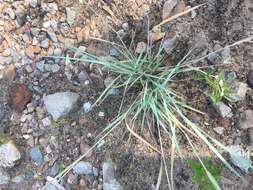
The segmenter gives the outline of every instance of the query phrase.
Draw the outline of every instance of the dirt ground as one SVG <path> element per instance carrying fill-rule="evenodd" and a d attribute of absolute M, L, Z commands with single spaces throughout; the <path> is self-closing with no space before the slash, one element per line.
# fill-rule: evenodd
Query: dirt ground
<path fill-rule="evenodd" d="M 55 73 L 35 75 L 37 74 L 26 73 L 27 69 L 23 63 L 17 66 L 17 74 L 12 83 L 22 83 L 27 85 L 33 94 L 32 101 L 34 108 L 32 121 L 26 122 L 21 122 L 23 113 L 18 114 L 8 107 L 8 98 L 7 90 L 11 85 L 0 79 L 0 106 L 4 105 L 4 116 L 0 116 L 0 127 L 5 126 L 4 131 L 9 138 L 15 141 L 22 153 L 22 158 L 16 166 L 7 170 L 11 177 L 25 175 L 25 180 L 18 184 L 13 182 L 3 185 L 0 189 L 25 189 L 40 189 L 44 185 L 53 165 L 56 161 L 63 168 L 75 161 L 81 154 L 80 142 L 84 141 L 88 146 L 92 146 L 98 139 L 96 137 L 116 115 L 120 104 L 120 95 L 111 96 L 100 105 L 87 114 L 83 113 L 82 104 L 88 101 L 94 102 L 104 88 L 104 81 L 111 73 L 104 70 L 102 74 L 95 68 L 87 64 L 83 64 L 92 82 L 89 86 L 77 82 L 77 73 L 84 68 L 82 63 L 73 66 L 73 76 L 70 81 L 66 75 L 66 65 L 65 61 L 59 61 L 60 70 Z M 59 44 L 64 56 L 73 54 L 66 48 L 65 39 L 73 39 L 74 47 L 85 46 L 89 52 L 99 55 L 109 55 L 112 46 L 93 39 L 98 38 L 113 42 L 120 43 L 114 31 L 119 31 L 126 21 L 129 25 L 129 30 L 122 40 L 128 45 L 135 34 L 134 47 L 140 42 L 147 42 L 148 30 L 162 21 L 162 16 L 164 1 L 160 0 L 90 0 L 81 5 L 79 1 L 58 0 L 56 1 L 48 0 L 49 3 L 55 2 L 58 6 L 56 17 L 58 23 L 65 13 L 65 7 L 72 7 L 76 14 L 75 22 L 72 27 L 68 27 L 68 33 L 64 36 L 58 30 L 56 34 L 65 46 Z M 253 2 L 249 0 L 178 0 L 178 10 L 183 10 L 188 6 L 193 7 L 202 3 L 207 3 L 193 13 L 190 13 L 164 25 L 162 29 L 165 33 L 164 40 L 173 36 L 178 35 L 178 42 L 172 53 L 168 55 L 168 64 L 172 64 L 183 57 L 188 50 L 194 47 L 193 56 L 200 57 L 252 35 L 253 21 Z M 129 142 L 129 135 L 123 125 L 106 138 L 104 144 L 93 150 L 92 155 L 84 160 L 89 162 L 101 172 L 103 162 L 110 159 L 116 164 L 116 177 L 125 190 L 155 190 L 161 162 L 161 156 L 133 137 Z M 184 85 L 177 88 L 185 95 L 186 101 L 191 105 L 206 113 L 204 116 L 189 114 L 190 119 L 194 120 L 210 134 L 227 145 L 239 144 L 246 148 L 250 146 L 249 130 L 244 130 L 237 127 L 237 123 L 244 111 L 253 109 L 253 91 L 250 87 L 244 100 L 231 105 L 234 116 L 221 124 L 221 117 L 216 112 L 204 94 L 206 87 L 200 83 L 193 83 L 194 76 L 186 76 Z M 236 72 L 237 80 L 247 84 L 247 75 L 253 68 L 253 42 L 247 42 L 230 48 L 230 62 L 225 64 L 223 59 L 218 59 L 214 64 L 207 59 L 199 62 L 197 66 L 212 66 L 227 73 Z M 60 91 L 71 91 L 81 95 L 76 111 L 72 111 L 67 117 L 52 122 L 51 127 L 41 127 L 42 118 L 47 114 L 43 105 L 42 97 Z M 185 158 L 184 160 L 177 159 L 175 165 L 175 190 L 198 190 L 198 186 L 191 181 L 192 171 L 186 163 L 187 159 L 195 158 L 185 138 L 180 136 L 180 141 Z M 99 189 L 103 177 L 99 173 L 99 177 L 77 176 L 73 183 L 69 182 L 69 175 L 64 178 L 63 186 L 68 190 L 89 189 Z M 221 183 L 222 189 L 252 190 L 252 185 L 248 186 L 226 169 L 221 173 L 224 178 Z M 32 163 L 29 151 L 34 146 L 41 147 L 48 160 L 39 166 Z M 35 8 L 29 8 L 25 9 L 32 18 L 41 24 L 36 27 L 41 29 L 47 15 L 40 14 L 40 4 Z M 13 35 L 17 43 L 22 47 L 30 43 L 18 40 L 21 35 L 19 28 L 11 31 L 0 31 L 4 35 Z M 199 141 L 195 141 L 202 159 L 214 155 Z M 30 63 L 34 69 L 36 61 L 43 59 L 50 62 L 51 58 L 43 58 L 42 51 Z M 153 134 L 146 132 L 145 136 L 154 146 L 159 147 Z M 214 132 L 213 128 L 224 124 L 224 133 L 220 135 Z M 253 185 L 253 177 L 252 173 L 241 172 L 249 182 Z M 169 189 L 164 177 L 160 189 Z M 33 142 L 24 139 L 24 134 L 32 135 Z M 166 145 L 167 155 L 169 160 L 170 144 L 169 140 Z M 12 1 L 0 1 L 0 3 L 15 5 Z M 98 112 L 103 112 L 106 116 L 100 117 Z M 49 145 L 53 148 L 51 152 L 46 149 Z M 86 185 L 82 186 L 80 180 L 84 180 Z M 213 158 L 216 163 L 220 163 L 217 158 Z M 218 57 L 223 57 L 222 53 L 218 53 Z M 27 132 L 32 127 L 32 133 Z M 26 21 L 33 23 L 33 19 Z M 40 86 L 39 90 L 33 87 Z M 48 49 L 45 55 L 49 55 Z M 31 173 L 32 177 L 27 177 Z"/>

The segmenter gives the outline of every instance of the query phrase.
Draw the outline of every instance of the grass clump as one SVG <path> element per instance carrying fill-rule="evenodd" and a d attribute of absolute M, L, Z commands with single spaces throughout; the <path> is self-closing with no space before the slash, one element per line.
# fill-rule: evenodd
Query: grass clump
<path fill-rule="evenodd" d="M 193 182 L 194 182 L 199 185 L 200 190 L 215 190 L 215 188 L 211 182 L 210 181 L 205 171 L 200 163 L 196 161 L 192 160 L 188 160 L 187 162 L 189 166 L 190 166 L 194 173 L 192 177 Z M 211 159 L 204 159 L 203 162 L 210 173 L 214 176 L 215 180 L 219 183 L 220 182 L 222 177 L 221 174 L 222 168 L 219 166 L 215 164 L 211 164 L 213 163 L 209 160 Z"/>
<path fill-rule="evenodd" d="M 223 72 L 219 72 L 218 74 L 214 75 L 212 71 L 207 71 L 209 72 L 201 72 L 200 75 L 199 79 L 202 81 L 203 81 L 211 88 L 211 92 L 212 91 L 210 96 L 213 102 L 216 103 L 220 102 L 223 98 L 230 102 L 234 101 L 233 100 L 232 91 L 233 93 L 232 88 L 229 82 L 225 77 Z"/>

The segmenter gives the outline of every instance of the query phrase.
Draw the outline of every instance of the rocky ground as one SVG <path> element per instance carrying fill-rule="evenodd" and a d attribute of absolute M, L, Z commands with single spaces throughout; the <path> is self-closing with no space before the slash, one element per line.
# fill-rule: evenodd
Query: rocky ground
<path fill-rule="evenodd" d="M 102 38 L 109 41 L 119 41 L 115 38 L 114 27 L 121 39 L 128 44 L 133 33 L 137 35 L 135 45 L 137 54 L 145 47 L 148 25 L 144 15 L 148 13 L 151 27 L 159 23 L 165 18 L 206 1 L 196 0 L 176 0 L 160 1 L 128 0 L 120 1 L 116 0 L 90 1 L 82 4 L 78 1 L 50 0 L 26 0 L 22 1 L 6 0 L 0 0 L 0 143 L 0 189 L 6 190 L 13 189 L 35 190 L 40 189 L 45 185 L 47 176 L 53 177 L 87 151 L 97 141 L 96 137 L 115 115 L 119 104 L 119 91 L 112 91 L 110 97 L 101 105 L 91 110 L 91 105 L 111 79 L 109 73 L 86 63 L 71 64 L 68 60 L 58 58 L 65 56 L 79 56 L 68 50 L 72 47 L 99 55 L 109 55 L 117 58 L 121 55 L 116 49 L 103 43 L 95 41 L 94 38 Z M 214 107 L 203 95 L 196 95 L 197 90 L 205 91 L 205 87 L 200 84 L 197 88 L 189 82 L 189 89 L 184 89 L 185 95 L 192 101 L 194 106 L 207 113 L 207 116 L 190 115 L 193 121 L 200 124 L 211 134 L 228 145 L 236 145 L 250 154 L 250 150 L 253 146 L 253 61 L 252 41 L 230 48 L 226 48 L 220 53 L 213 54 L 199 64 L 211 66 L 215 69 L 223 70 L 228 78 L 232 78 L 235 91 L 236 102 L 231 104 L 223 101 Z M 160 165 L 160 159 L 158 155 L 140 143 L 133 140 L 130 149 L 127 143 L 122 143 L 122 138 L 127 140 L 127 135 L 123 129 L 119 129 L 102 142 L 89 154 L 69 172 L 60 184 L 62 189 L 93 189 L 115 190 L 122 189 L 145 189 L 154 190 Z M 205 6 L 165 26 L 162 32 L 153 35 L 156 40 L 163 36 L 166 45 L 165 50 L 171 60 L 177 59 L 196 43 L 196 56 L 201 56 L 235 42 L 252 34 L 253 20 L 253 3 L 249 0 L 209 0 Z M 175 171 L 176 189 L 197 189 L 196 185 L 191 182 L 191 170 L 183 163 L 178 163 Z M 221 182 L 224 189 L 250 189 L 227 171 L 223 172 L 227 179 Z M 249 182 L 253 183 L 252 171 L 248 173 L 242 170 Z M 200 146 L 199 152 L 203 152 L 203 157 L 211 153 Z M 185 146 L 185 153 L 189 158 L 193 156 Z M 54 190 L 58 188 L 50 185 L 46 189 Z M 194 101 L 196 97 L 202 101 Z M 163 189 L 168 189 L 164 184 Z M 235 167 L 241 167 L 234 163 Z"/>

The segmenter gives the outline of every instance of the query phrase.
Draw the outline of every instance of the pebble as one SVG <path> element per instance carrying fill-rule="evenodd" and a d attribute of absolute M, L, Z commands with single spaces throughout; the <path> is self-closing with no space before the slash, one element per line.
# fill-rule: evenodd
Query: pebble
<path fill-rule="evenodd" d="M 72 26 L 73 25 L 75 21 L 76 13 L 73 8 L 67 7 L 66 7 L 67 21 L 70 26 Z"/>
<path fill-rule="evenodd" d="M 35 63 L 36 67 L 40 72 L 44 72 L 45 70 L 45 61 L 40 61 Z"/>
<path fill-rule="evenodd" d="M 92 104 L 89 102 L 85 102 L 83 105 L 84 112 L 86 113 L 90 112 L 92 108 Z"/>
<path fill-rule="evenodd" d="M 129 31 L 129 26 L 128 22 L 124 22 L 122 25 L 122 29 L 125 31 Z"/>
<path fill-rule="evenodd" d="M 80 161 L 80 162 L 76 164 L 73 168 L 74 172 L 79 175 L 89 175 L 93 174 L 93 169 L 92 165 L 88 162 Z"/>
<path fill-rule="evenodd" d="M 239 126 L 241 129 L 246 129 L 253 128 L 253 110 L 245 110 L 243 114 L 243 117 L 240 119 Z"/>
<path fill-rule="evenodd" d="M 103 190 L 123 190 L 123 188 L 120 184 L 115 177 L 115 173 L 113 164 L 110 162 L 107 162 L 103 163 Z"/>
<path fill-rule="evenodd" d="M 122 29 L 118 31 L 117 30 L 117 34 L 119 38 L 123 40 L 127 35 L 127 33 Z"/>
<path fill-rule="evenodd" d="M 11 141 L 10 141 L 5 144 L 2 144 L 0 147 L 0 166 L 3 167 L 13 167 L 16 163 L 17 161 L 21 159 L 21 154 L 15 144 Z"/>
<path fill-rule="evenodd" d="M 55 164 L 51 167 L 50 174 L 53 178 L 54 177 L 59 173 L 60 169 L 60 165 L 57 163 L 53 163 Z"/>
<path fill-rule="evenodd" d="M 42 119 L 43 126 L 47 127 L 51 126 L 51 121 L 50 117 L 44 117 L 46 118 Z"/>
<path fill-rule="evenodd" d="M 213 105 L 216 110 L 220 115 L 220 116 L 225 118 L 225 117 L 229 118 L 233 117 L 232 109 L 228 106 L 222 102 L 219 102 L 215 104 L 214 102 Z"/>
<path fill-rule="evenodd" d="M 140 54 L 145 52 L 147 48 L 147 44 L 144 42 L 138 42 L 136 47 L 135 52 L 136 54 Z"/>
<path fill-rule="evenodd" d="M 110 55 L 116 57 L 120 56 L 120 52 L 115 48 L 110 48 L 109 53 Z"/>
<path fill-rule="evenodd" d="M 83 82 L 89 79 L 88 73 L 86 71 L 82 71 L 78 74 L 78 78 L 80 82 Z"/>
<path fill-rule="evenodd" d="M 56 48 L 55 50 L 54 48 L 54 52 L 53 55 L 56 56 L 61 56 L 62 55 L 62 51 L 61 48 Z"/>
<path fill-rule="evenodd" d="M 224 128 L 222 127 L 217 127 L 213 128 L 213 129 L 217 134 L 222 135 L 224 131 Z"/>
<path fill-rule="evenodd" d="M 173 9 L 174 9 L 177 4 L 177 0 L 168 0 L 164 3 L 163 8 L 162 16 L 163 20 L 167 18 L 171 15 Z"/>
<path fill-rule="evenodd" d="M 253 149 L 253 129 L 250 129 L 249 132 L 249 137 L 250 145 Z"/>
<path fill-rule="evenodd" d="M 219 59 L 219 55 L 216 53 L 211 53 L 207 56 L 207 60 L 212 64 L 215 64 Z"/>
<path fill-rule="evenodd" d="M 0 169 L 0 185 L 7 185 L 10 181 L 10 175 L 5 171 L 1 168 Z"/>
<path fill-rule="evenodd" d="M 247 75 L 247 80 L 248 84 L 252 89 L 253 85 L 253 70 L 250 70 L 248 74 Z"/>
<path fill-rule="evenodd" d="M 29 3 L 31 7 L 35 8 L 37 6 L 38 2 L 37 0 L 29 0 Z"/>
<path fill-rule="evenodd" d="M 223 63 L 224 64 L 231 64 L 232 62 L 232 60 L 230 52 L 230 48 L 229 47 L 225 47 L 222 53 Z"/>
<path fill-rule="evenodd" d="M 49 39 L 56 43 L 58 42 L 58 39 L 56 34 L 54 33 L 56 32 L 51 31 L 47 31 L 47 33 L 49 37 Z"/>
<path fill-rule="evenodd" d="M 238 77 L 237 76 L 236 72 L 232 71 L 233 72 L 229 72 L 226 76 L 226 78 L 230 81 L 234 80 Z"/>
<path fill-rule="evenodd" d="M 237 102 L 238 101 L 243 101 L 245 99 L 248 88 L 247 84 L 246 83 L 238 82 L 234 82 L 232 86 L 233 90 L 233 94 L 232 92 L 231 95 L 233 99 L 233 101 Z"/>
<path fill-rule="evenodd" d="M 49 72 L 57 73 L 60 69 L 60 66 L 57 64 L 45 64 L 45 70 Z"/>
<path fill-rule="evenodd" d="M 32 160 L 38 164 L 42 164 L 44 160 L 43 155 L 40 149 L 41 148 L 35 147 L 31 149 L 30 152 L 30 156 Z"/>
<path fill-rule="evenodd" d="M 67 180 L 67 183 L 73 185 L 77 184 L 78 179 L 76 175 L 72 173 L 69 173 Z"/>
<path fill-rule="evenodd" d="M 179 37 L 175 36 L 171 38 L 167 38 L 163 43 L 164 50 L 165 50 L 167 54 L 170 54 L 175 47 L 177 42 L 178 38 Z"/>
<path fill-rule="evenodd" d="M 82 155 L 86 154 L 85 158 L 86 157 L 88 158 L 92 156 L 92 150 L 91 150 L 90 149 L 91 147 L 86 143 L 82 140 L 81 139 L 80 147 L 80 151 Z M 90 150 L 90 151 L 88 153 L 88 150 Z"/>
<path fill-rule="evenodd" d="M 59 92 L 45 96 L 46 97 L 43 97 L 44 104 L 46 108 L 47 112 L 51 114 L 54 120 L 56 120 L 63 116 L 66 116 L 76 105 L 78 101 L 79 97 L 80 96 L 76 93 L 67 91 L 68 92 Z"/>
<path fill-rule="evenodd" d="M 233 164 L 238 167 L 242 170 L 246 172 L 248 172 L 249 169 L 252 168 L 252 164 L 251 160 L 248 159 L 247 156 L 246 152 L 245 152 L 241 146 L 237 145 L 233 145 L 229 147 L 230 159 Z"/>
<path fill-rule="evenodd" d="M 42 48 L 47 49 L 49 46 L 49 41 L 50 40 L 47 39 L 43 40 L 40 44 L 40 45 Z"/>
<path fill-rule="evenodd" d="M 33 69 L 31 65 L 29 64 L 30 65 L 26 65 L 25 68 L 27 73 L 32 73 L 33 71 Z"/>

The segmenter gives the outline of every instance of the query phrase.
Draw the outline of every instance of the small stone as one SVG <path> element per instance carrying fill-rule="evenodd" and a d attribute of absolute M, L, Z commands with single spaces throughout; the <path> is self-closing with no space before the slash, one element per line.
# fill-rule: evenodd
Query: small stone
<path fill-rule="evenodd" d="M 16 75 L 16 68 L 14 64 L 10 64 L 12 65 L 7 66 L 5 70 L 4 68 L 3 75 L 3 79 L 6 79 L 12 81 L 15 79 Z"/>
<path fill-rule="evenodd" d="M 250 87 L 252 88 L 253 86 L 253 70 L 250 70 L 248 74 L 247 75 L 247 81 Z"/>
<path fill-rule="evenodd" d="M 105 113 L 101 111 L 98 113 L 99 118 L 100 117 L 104 117 L 105 115 Z"/>
<path fill-rule="evenodd" d="M 145 52 L 147 48 L 147 44 L 144 42 L 138 42 L 136 47 L 135 52 L 136 54 L 140 54 Z"/>
<path fill-rule="evenodd" d="M 83 178 L 81 178 L 79 184 L 81 187 L 87 187 L 87 183 L 85 179 Z"/>
<path fill-rule="evenodd" d="M 117 31 L 117 34 L 119 38 L 123 40 L 124 39 L 126 38 L 127 34 L 122 28 L 121 30 Z"/>
<path fill-rule="evenodd" d="M 16 163 L 21 158 L 21 154 L 18 149 L 11 140 L 9 142 L 0 146 L 0 166 L 3 167 L 13 167 Z"/>
<path fill-rule="evenodd" d="M 67 21 L 70 26 L 72 26 L 73 25 L 75 21 L 76 13 L 73 8 L 66 7 Z"/>
<path fill-rule="evenodd" d="M 31 28 L 30 30 L 32 35 L 34 36 L 38 36 L 40 32 L 40 29 L 38 28 Z"/>
<path fill-rule="evenodd" d="M 239 125 L 241 129 L 246 129 L 253 128 L 253 110 L 245 110 L 243 116 L 244 117 L 240 119 Z"/>
<path fill-rule="evenodd" d="M 83 105 L 84 112 L 86 113 L 90 112 L 92 108 L 92 104 L 89 102 L 85 102 Z"/>
<path fill-rule="evenodd" d="M 33 69 L 31 65 L 29 64 L 28 66 L 27 64 L 25 68 L 27 73 L 32 73 L 33 71 Z"/>
<path fill-rule="evenodd" d="M 233 117 L 232 109 L 222 102 L 219 102 L 215 104 L 213 102 L 214 107 L 216 110 L 220 115 L 220 116 L 225 118 L 225 117 L 229 118 Z"/>
<path fill-rule="evenodd" d="M 236 166 L 240 168 L 242 170 L 246 172 L 248 172 L 249 169 L 252 168 L 252 164 L 251 159 L 250 161 L 247 157 L 247 154 L 243 149 L 241 146 L 237 145 L 233 145 L 229 147 L 230 158 L 232 163 Z"/>
<path fill-rule="evenodd" d="M 123 188 L 120 184 L 115 177 L 115 173 L 113 164 L 110 162 L 107 162 L 103 163 L 103 190 L 123 190 Z"/>
<path fill-rule="evenodd" d="M 222 127 L 217 127 L 213 128 L 216 133 L 220 135 L 222 135 L 224 131 L 224 128 Z"/>
<path fill-rule="evenodd" d="M 233 94 L 232 92 L 231 95 L 233 99 L 233 101 L 237 102 L 238 101 L 243 101 L 245 99 L 248 88 L 246 83 L 238 82 L 234 82 L 232 86 L 233 90 Z"/>
<path fill-rule="evenodd" d="M 172 11 L 175 7 L 177 4 L 177 0 L 168 0 L 164 3 L 163 7 L 163 11 L 162 16 L 163 20 L 167 18 L 171 15 Z"/>
<path fill-rule="evenodd" d="M 232 71 L 233 72 L 229 72 L 226 76 L 227 79 L 231 81 L 236 79 L 237 77 L 237 76 L 236 72 Z"/>
<path fill-rule="evenodd" d="M 92 165 L 88 162 L 80 161 L 80 162 L 76 164 L 73 168 L 74 172 L 79 175 L 89 175 L 93 174 L 93 172 Z"/>
<path fill-rule="evenodd" d="M 47 127 L 51 126 L 51 121 L 50 117 L 45 117 L 47 118 L 42 119 L 43 126 Z"/>
<path fill-rule="evenodd" d="M 80 82 L 83 82 L 89 79 L 88 73 L 86 71 L 82 71 L 78 74 L 78 78 Z"/>
<path fill-rule="evenodd" d="M 35 8 L 36 7 L 38 3 L 37 0 L 29 0 L 29 3 L 31 7 Z"/>
<path fill-rule="evenodd" d="M 0 185 L 7 185 L 10 181 L 10 175 L 5 171 L 1 168 L 0 169 Z"/>
<path fill-rule="evenodd" d="M 57 41 L 58 43 L 58 39 L 56 34 L 54 33 L 56 32 L 51 31 L 47 31 L 47 33 L 49 37 L 49 39 L 56 43 Z"/>
<path fill-rule="evenodd" d="M 231 64 L 232 62 L 232 60 L 230 52 L 230 48 L 229 47 L 225 47 L 222 53 L 223 63 L 226 64 Z"/>
<path fill-rule="evenodd" d="M 57 64 L 45 64 L 45 70 L 51 72 L 56 73 L 60 70 L 60 66 Z"/>
<path fill-rule="evenodd" d="M 107 88 L 112 85 L 112 84 L 115 79 L 114 77 L 108 77 L 104 80 L 104 84 L 106 88 Z"/>
<path fill-rule="evenodd" d="M 5 57 L 7 57 L 11 56 L 11 50 L 9 49 L 7 49 L 3 51 L 2 55 Z"/>
<path fill-rule="evenodd" d="M 42 164 L 44 160 L 43 155 L 40 149 L 41 148 L 35 147 L 31 149 L 30 152 L 30 156 L 33 161 L 38 164 Z"/>
<path fill-rule="evenodd" d="M 56 48 L 54 51 L 53 55 L 56 56 L 61 56 L 62 55 L 62 51 L 61 48 Z"/>
<path fill-rule="evenodd" d="M 110 48 L 109 53 L 110 55 L 116 57 L 120 56 L 120 52 L 115 48 Z"/>
<path fill-rule="evenodd" d="M 60 169 L 60 165 L 56 163 L 55 162 L 50 171 L 50 175 L 53 177 L 54 177 L 59 173 Z"/>
<path fill-rule="evenodd" d="M 167 38 L 163 43 L 164 50 L 165 50 L 167 54 L 170 54 L 175 47 L 177 42 L 177 36 L 172 37 L 174 38 Z"/>
<path fill-rule="evenodd" d="M 122 24 L 122 27 L 124 31 L 129 31 L 129 26 L 128 22 L 126 22 Z"/>
<path fill-rule="evenodd" d="M 59 92 L 57 93 L 45 96 L 43 99 L 45 106 L 48 112 L 52 115 L 54 120 L 56 120 L 61 117 L 64 116 L 66 116 L 76 105 L 79 98 L 79 95 L 73 92 Z"/>
<path fill-rule="evenodd" d="M 18 26 L 18 27 L 22 27 L 24 24 L 25 26 L 25 24 L 27 21 L 27 15 L 23 13 L 16 13 L 16 19 Z"/>
<path fill-rule="evenodd" d="M 197 16 L 197 12 L 194 10 L 192 11 L 191 12 L 191 18 L 193 19 Z"/>
<path fill-rule="evenodd" d="M 45 28 L 49 28 L 51 24 L 51 21 L 50 20 L 45 22 L 44 21 L 43 26 Z"/>
<path fill-rule="evenodd" d="M 49 41 L 50 40 L 46 39 L 42 41 L 40 45 L 42 48 L 47 49 L 49 46 Z"/>
<path fill-rule="evenodd" d="M 13 20 L 14 20 L 16 16 L 14 10 L 12 8 L 8 8 L 4 10 L 5 13 Z"/>
<path fill-rule="evenodd" d="M 253 149 L 253 129 L 250 129 L 249 132 L 249 137 L 250 145 Z"/>
<path fill-rule="evenodd" d="M 218 63 L 217 62 L 220 58 L 218 54 L 216 53 L 211 53 L 207 56 L 207 60 L 212 64 Z"/>
<path fill-rule="evenodd" d="M 44 72 L 45 70 L 45 61 L 40 61 L 35 63 L 36 67 L 40 72 Z"/>

